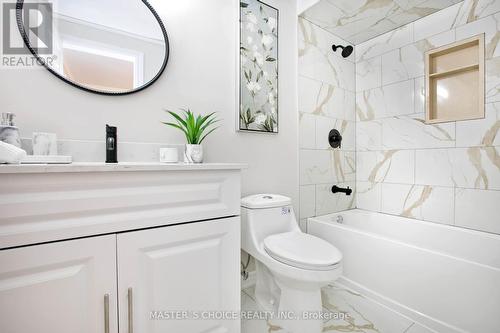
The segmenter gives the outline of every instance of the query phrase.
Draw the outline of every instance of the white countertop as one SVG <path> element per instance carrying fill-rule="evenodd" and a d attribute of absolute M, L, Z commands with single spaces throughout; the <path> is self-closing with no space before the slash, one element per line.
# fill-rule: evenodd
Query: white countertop
<path fill-rule="evenodd" d="M 231 170 L 245 169 L 248 165 L 239 163 L 204 163 L 196 164 L 174 163 L 160 163 L 156 162 L 152 163 L 142 162 L 124 162 L 113 164 L 109 164 L 101 162 L 76 162 L 69 164 L 22 164 L 18 165 L 8 164 L 0 164 L 0 174 L 29 173 L 63 173 L 86 172 L 113 172 L 136 171 L 174 171 L 207 170 Z"/>

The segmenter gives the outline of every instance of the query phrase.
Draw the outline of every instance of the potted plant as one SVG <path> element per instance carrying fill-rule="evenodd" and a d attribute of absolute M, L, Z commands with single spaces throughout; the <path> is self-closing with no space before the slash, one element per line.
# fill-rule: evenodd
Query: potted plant
<path fill-rule="evenodd" d="M 204 116 L 199 115 L 195 117 L 194 113 L 189 110 L 181 109 L 184 113 L 179 114 L 173 111 L 165 110 L 167 112 L 175 119 L 176 123 L 170 122 L 161 122 L 164 124 L 178 129 L 182 131 L 186 137 L 187 143 L 185 146 L 184 161 L 190 163 L 203 163 L 203 148 L 201 144 L 206 137 L 219 127 L 210 127 L 219 121 L 216 117 L 214 112 Z"/>

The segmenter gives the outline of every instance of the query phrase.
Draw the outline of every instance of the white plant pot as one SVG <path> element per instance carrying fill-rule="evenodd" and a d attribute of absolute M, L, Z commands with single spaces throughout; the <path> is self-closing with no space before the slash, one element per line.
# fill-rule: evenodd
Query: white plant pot
<path fill-rule="evenodd" d="M 203 161 L 203 149 L 202 145 L 196 144 L 185 144 L 184 162 L 189 163 L 202 163 Z"/>

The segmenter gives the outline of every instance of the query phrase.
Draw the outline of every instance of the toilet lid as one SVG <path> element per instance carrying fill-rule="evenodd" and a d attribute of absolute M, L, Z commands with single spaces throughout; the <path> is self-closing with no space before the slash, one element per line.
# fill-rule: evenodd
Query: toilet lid
<path fill-rule="evenodd" d="M 267 253 L 275 259 L 283 263 L 296 267 L 306 269 L 313 269 L 322 270 L 331 269 L 342 260 L 342 255 L 340 251 L 332 245 L 324 240 L 314 236 L 300 232 L 288 232 L 269 236 L 264 241 L 264 246 Z"/>

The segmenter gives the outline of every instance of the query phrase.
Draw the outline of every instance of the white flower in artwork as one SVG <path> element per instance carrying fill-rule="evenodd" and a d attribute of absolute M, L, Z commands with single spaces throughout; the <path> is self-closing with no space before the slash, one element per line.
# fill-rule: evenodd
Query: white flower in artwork
<path fill-rule="evenodd" d="M 268 100 L 270 105 L 274 105 L 275 103 L 275 97 L 273 92 L 269 92 L 268 96 Z"/>
<path fill-rule="evenodd" d="M 273 116 L 277 115 L 276 114 L 276 109 L 274 106 L 270 108 L 270 111 Z"/>
<path fill-rule="evenodd" d="M 247 88 L 251 93 L 256 94 L 259 90 L 260 92 L 261 86 L 256 82 L 252 81 L 248 83 L 247 84 Z"/>
<path fill-rule="evenodd" d="M 264 124 L 267 118 L 264 114 L 260 114 L 256 116 L 255 121 L 257 124 L 262 125 Z"/>
<path fill-rule="evenodd" d="M 261 66 L 264 64 L 264 56 L 258 52 L 254 52 L 254 58 L 258 65 Z"/>
<path fill-rule="evenodd" d="M 257 24 L 257 20 L 258 22 L 256 15 L 251 12 L 247 13 L 246 16 L 247 20 L 253 24 Z"/>
<path fill-rule="evenodd" d="M 246 26 L 247 30 L 251 32 L 255 32 L 256 30 L 255 25 L 249 22 L 249 23 L 246 24 Z"/>
<path fill-rule="evenodd" d="M 267 71 L 263 71 L 263 76 L 264 78 L 268 78 L 269 77 L 269 73 Z"/>
<path fill-rule="evenodd" d="M 269 46 L 273 43 L 274 39 L 271 35 L 267 34 L 266 34 L 262 36 L 262 44 L 266 46 Z"/>
<path fill-rule="evenodd" d="M 277 26 L 277 20 L 275 18 L 271 17 L 269 17 L 267 23 L 271 30 L 275 29 Z"/>
<path fill-rule="evenodd" d="M 247 36 L 247 44 L 249 44 L 249 45 L 253 43 L 253 38 L 251 36 Z"/>

